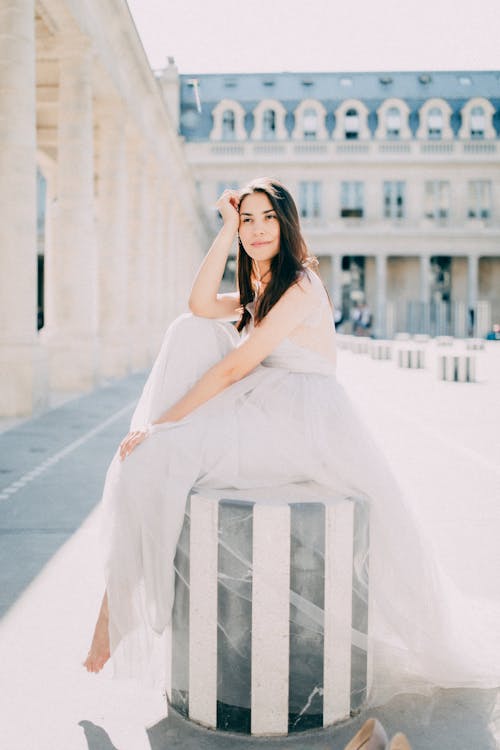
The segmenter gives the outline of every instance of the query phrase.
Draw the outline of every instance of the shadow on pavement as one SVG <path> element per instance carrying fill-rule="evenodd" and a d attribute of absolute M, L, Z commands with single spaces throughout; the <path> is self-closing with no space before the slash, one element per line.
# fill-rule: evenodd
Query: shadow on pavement
<path fill-rule="evenodd" d="M 103 728 L 87 720 L 83 720 L 78 723 L 83 729 L 89 750 L 120 750 L 111 741 L 108 735 Z"/>
<path fill-rule="evenodd" d="M 0 617 L 4 615 L 52 557 L 78 529 L 100 499 L 107 467 L 120 441 L 127 432 L 132 410 L 126 408 L 137 398 L 144 380 L 144 374 L 135 374 L 72 401 L 0 434 L 0 492 L 18 482 L 14 492 L 0 501 Z M 94 430 L 108 420 L 112 420 L 94 434 Z M 69 447 L 69 451 L 57 459 L 57 455 Z"/>
<path fill-rule="evenodd" d="M 147 730 L 152 750 L 248 750 L 265 746 L 266 750 L 338 750 L 342 750 L 366 719 L 370 716 L 376 716 L 383 724 L 389 737 L 400 731 L 406 732 L 413 750 L 497 750 L 500 746 L 500 701 L 497 690 L 449 689 L 435 690 L 431 696 L 399 695 L 384 706 L 370 710 L 347 722 L 325 730 L 317 730 L 282 738 L 256 738 L 206 730 L 184 719 L 171 710 L 169 716 Z"/>

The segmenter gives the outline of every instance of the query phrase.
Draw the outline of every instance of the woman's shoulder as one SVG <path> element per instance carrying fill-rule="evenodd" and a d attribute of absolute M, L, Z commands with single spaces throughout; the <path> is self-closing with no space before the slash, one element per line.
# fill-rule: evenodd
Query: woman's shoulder
<path fill-rule="evenodd" d="M 324 290 L 324 286 L 322 280 L 314 270 L 307 266 L 303 266 L 298 275 L 297 283 L 304 291 L 321 296 Z"/>

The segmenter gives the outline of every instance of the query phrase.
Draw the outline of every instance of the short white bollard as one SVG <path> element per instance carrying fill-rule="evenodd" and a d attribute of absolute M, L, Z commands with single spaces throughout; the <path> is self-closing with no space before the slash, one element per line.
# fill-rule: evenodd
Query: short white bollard
<path fill-rule="evenodd" d="M 425 368 L 425 350 L 412 347 L 403 347 L 398 350 L 398 366 L 402 368 L 415 369 L 421 369 Z"/>
<path fill-rule="evenodd" d="M 170 705 L 187 718 L 212 729 L 256 735 L 282 735 L 330 725 L 346 718 L 364 705 L 368 681 L 368 507 L 355 497 L 271 505 L 257 500 L 234 500 L 227 496 L 191 494 L 176 554 L 176 582 L 172 624 L 172 649 Z"/>
<path fill-rule="evenodd" d="M 399 341 L 408 341 L 412 338 L 411 337 L 410 333 L 406 332 L 399 332 L 394 335 L 394 340 Z"/>
<path fill-rule="evenodd" d="M 436 336 L 435 341 L 436 345 L 441 346 L 452 346 L 455 342 L 455 341 L 454 337 L 448 336 Z"/>
<path fill-rule="evenodd" d="M 475 355 L 456 353 L 454 354 L 438 355 L 438 379 L 453 382 L 475 382 L 476 378 Z"/>
<path fill-rule="evenodd" d="M 416 343 L 421 344 L 425 344 L 430 342 L 431 338 L 428 334 L 415 334 L 413 337 L 413 341 Z"/>
<path fill-rule="evenodd" d="M 465 341 L 465 345 L 467 350 L 485 350 L 485 341 L 482 339 L 472 338 Z"/>
<path fill-rule="evenodd" d="M 371 342 L 370 351 L 370 355 L 372 359 L 381 360 L 388 360 L 392 359 L 392 342 L 380 340 L 375 340 Z"/>
<path fill-rule="evenodd" d="M 336 337 L 337 345 L 339 349 L 350 350 L 352 345 L 353 336 L 349 334 L 343 334 L 337 333 Z"/>
<path fill-rule="evenodd" d="M 351 351 L 356 354 L 366 354 L 369 352 L 370 340 L 364 337 L 354 337 L 351 341 Z"/>

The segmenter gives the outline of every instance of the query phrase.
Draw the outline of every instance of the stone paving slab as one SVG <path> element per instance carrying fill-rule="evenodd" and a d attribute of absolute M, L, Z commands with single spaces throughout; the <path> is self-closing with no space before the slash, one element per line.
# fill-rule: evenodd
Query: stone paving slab
<path fill-rule="evenodd" d="M 0 434 L 0 522 L 0 696 L 0 747 L 12 750 L 181 750 L 222 748 L 281 748 L 341 750 L 366 716 L 333 729 L 278 739 L 262 739 L 220 734 L 201 729 L 168 712 L 163 695 L 129 683 L 112 681 L 106 669 L 101 676 L 88 675 L 81 667 L 102 593 L 98 503 L 108 463 L 126 429 L 133 406 L 144 381 L 144 374 L 138 374 L 71 401 L 46 414 L 21 423 Z M 477 566 L 493 564 L 495 530 L 489 517 L 480 526 L 481 495 L 493 496 L 499 488 L 498 446 L 500 357 L 500 347 L 487 353 L 483 380 L 476 384 L 437 383 L 433 373 L 400 371 L 393 363 L 374 362 L 362 355 L 340 354 L 339 376 L 383 446 L 400 480 L 433 519 L 442 493 L 452 493 L 457 507 L 457 524 L 465 518 L 476 519 L 469 533 L 484 541 L 484 557 Z M 369 714 L 380 717 L 389 732 L 406 731 L 415 750 L 493 750 L 500 747 L 500 698 L 495 690 L 437 690 L 431 697 L 401 696 Z M 6 495 L 1 493 L 43 464 L 46 468 Z M 436 538 L 456 566 L 452 551 L 436 522 Z M 467 579 L 467 566 L 464 562 L 464 587 L 478 583 Z"/>

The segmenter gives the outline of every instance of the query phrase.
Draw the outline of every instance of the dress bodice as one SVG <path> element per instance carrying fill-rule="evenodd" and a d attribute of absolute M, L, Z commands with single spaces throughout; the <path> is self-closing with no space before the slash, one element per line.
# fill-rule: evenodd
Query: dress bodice
<path fill-rule="evenodd" d="M 290 337 L 286 337 L 278 345 L 261 363 L 263 366 L 287 369 L 292 372 L 325 374 L 326 375 L 335 375 L 336 369 L 334 363 L 325 356 L 302 344 L 297 343 Z M 254 326 L 254 311 L 256 300 L 244 305 L 252 317 L 242 333 L 242 337 L 248 335 Z M 315 311 L 310 317 L 310 322 L 307 318 L 304 324 L 315 325 L 318 313 Z"/>

